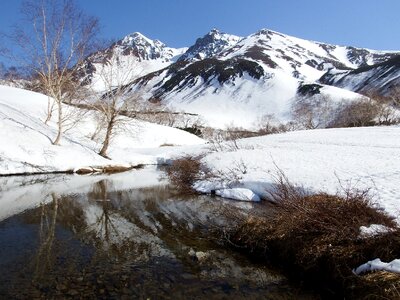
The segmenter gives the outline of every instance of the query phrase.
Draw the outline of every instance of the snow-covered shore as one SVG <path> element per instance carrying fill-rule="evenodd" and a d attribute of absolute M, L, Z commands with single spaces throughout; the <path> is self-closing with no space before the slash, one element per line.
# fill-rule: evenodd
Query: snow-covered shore
<path fill-rule="evenodd" d="M 203 192 L 210 192 L 214 190 L 230 188 L 247 188 L 262 198 L 266 198 L 280 171 L 288 178 L 290 182 L 312 192 L 340 193 L 349 188 L 362 190 L 369 189 L 374 200 L 388 212 L 400 220 L 400 126 L 394 126 L 390 127 L 378 127 L 327 129 L 292 132 L 240 140 L 236 142 L 239 147 L 233 147 L 227 142 L 225 151 L 213 152 L 207 154 L 202 160 L 214 173 L 227 175 L 217 179 L 210 179 L 195 183 L 196 190 Z"/>
<path fill-rule="evenodd" d="M 208 179 L 195 184 L 196 190 L 207 193 L 215 190 L 222 196 L 227 195 L 231 198 L 240 199 L 240 195 L 236 195 L 235 189 L 242 195 L 252 195 L 243 200 L 266 198 L 276 179 L 277 173 L 282 172 L 293 183 L 313 192 L 337 193 L 347 188 L 369 189 L 377 202 L 392 215 L 399 216 L 400 198 L 400 126 L 310 130 L 293 132 L 239 140 L 233 148 L 229 143 L 221 145 L 224 150 L 217 152 L 210 151 L 211 146 L 205 145 L 205 141 L 184 131 L 164 126 L 128 119 L 124 130 L 117 133 L 112 142 L 109 151 L 110 160 L 98 155 L 101 139 L 91 139 L 96 129 L 96 124 L 93 114 L 88 114 L 73 128 L 65 134 L 60 146 L 51 145 L 51 141 L 56 134 L 56 123 L 52 120 L 44 125 L 48 100 L 46 96 L 17 88 L 0 86 L 0 175 L 23 173 L 65 171 L 92 166 L 134 166 L 140 164 L 160 164 L 185 154 L 205 154 L 202 160 L 214 173 L 225 174 L 222 180 Z M 76 109 L 68 106 L 64 109 Z"/>
<path fill-rule="evenodd" d="M 164 126 L 128 119 L 124 124 L 124 129 L 118 131 L 113 140 L 108 153 L 110 160 L 103 158 L 97 154 L 101 146 L 101 138 L 91 139 L 96 129 L 96 123 L 94 115 L 90 113 L 85 115 L 76 126 L 69 130 L 64 136 L 60 146 L 52 145 L 52 141 L 56 135 L 56 112 L 48 124 L 44 124 L 48 103 L 48 98 L 41 94 L 6 86 L 0 86 L 0 175 L 68 171 L 91 166 L 101 167 L 108 166 L 118 166 L 127 167 L 142 164 L 155 164 L 164 162 L 169 156 L 172 147 L 159 147 L 166 144 L 179 146 L 183 145 L 204 144 L 203 140 L 184 131 Z M 134 149 L 154 148 L 152 154 L 138 153 Z M 64 111 L 79 110 L 64 105 Z"/>

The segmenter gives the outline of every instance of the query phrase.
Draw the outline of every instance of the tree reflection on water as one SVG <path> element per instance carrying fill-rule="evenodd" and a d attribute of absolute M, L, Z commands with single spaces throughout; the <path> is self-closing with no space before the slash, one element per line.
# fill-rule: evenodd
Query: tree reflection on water
<path fill-rule="evenodd" d="M 224 297 L 228 295 L 257 298 L 261 295 L 286 295 L 293 292 L 284 277 L 252 262 L 215 242 L 210 227 L 230 225 L 224 216 L 225 207 L 232 207 L 232 202 L 221 201 L 205 196 L 180 197 L 171 186 L 163 182 L 157 185 L 133 187 L 114 180 L 112 176 L 92 182 L 85 192 L 51 193 L 51 201 L 11 218 L 19 225 L 20 230 L 34 229 L 38 234 L 32 237 L 23 261 L 33 261 L 18 269 L 11 264 L 8 275 L 0 271 L 0 278 L 10 278 L 11 284 L 0 284 L 0 296 L 11 298 L 30 298 L 34 297 L 57 298 L 66 296 L 86 298 L 119 298 L 123 295 L 136 298 L 144 296 L 154 298 L 174 297 L 184 299 L 190 297 L 205 298 L 217 295 Z M 234 208 L 246 212 L 253 208 L 248 204 Z M 200 260 L 192 253 L 203 253 Z M 132 176 L 127 179 L 133 181 L 138 177 Z"/>

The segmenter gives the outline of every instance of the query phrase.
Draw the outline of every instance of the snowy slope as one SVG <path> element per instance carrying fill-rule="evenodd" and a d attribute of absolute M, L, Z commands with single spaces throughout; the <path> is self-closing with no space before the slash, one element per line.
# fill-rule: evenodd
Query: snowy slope
<path fill-rule="evenodd" d="M 97 90 L 105 90 L 104 78 L 109 78 L 111 73 L 118 69 L 118 74 L 125 74 L 123 85 L 137 78 L 166 67 L 177 60 L 188 48 L 172 48 L 167 46 L 159 40 L 151 40 L 139 32 L 135 32 L 126 36 L 106 49 L 94 53 L 87 58 L 84 64 L 80 67 L 80 71 L 79 75 L 82 81 L 92 85 Z"/>
<path fill-rule="evenodd" d="M 353 91 L 360 92 L 367 92 L 371 91 L 385 95 L 390 95 L 392 90 L 396 90 L 400 83 L 400 56 L 396 56 L 396 57 L 375 65 L 362 67 L 355 70 L 347 71 L 343 71 L 331 70 L 322 76 L 319 81 L 322 83 L 331 85 Z"/>
<path fill-rule="evenodd" d="M 214 172 L 218 171 L 229 175 L 230 180 L 212 182 L 206 181 L 197 184 L 197 188 L 202 191 L 208 192 L 212 189 L 237 187 L 250 189 L 261 197 L 269 196 L 266 192 L 271 189 L 276 177 L 279 173 L 278 167 L 286 175 L 291 182 L 313 192 L 325 192 L 329 193 L 344 192 L 342 188 L 371 189 L 371 194 L 380 205 L 400 221 L 400 126 L 376 127 L 314 130 L 293 132 L 240 140 L 238 141 L 239 151 L 230 151 L 228 146 L 226 151 L 209 153 L 203 160 Z"/>
<path fill-rule="evenodd" d="M 233 125 L 251 129 L 255 128 L 264 115 L 272 115 L 280 122 L 288 122 L 291 105 L 298 94 L 299 87 L 307 84 L 322 83 L 342 88 L 347 86 L 333 83 L 329 80 L 317 82 L 326 73 L 351 72 L 379 63 L 383 63 L 396 56 L 399 52 L 381 51 L 334 45 L 301 39 L 267 29 L 263 29 L 246 37 L 239 37 L 213 29 L 188 48 L 176 49 L 170 48 L 159 41 L 150 39 L 137 32 L 127 36 L 103 51 L 93 54 L 82 71 L 82 77 L 99 91 L 105 87 L 100 73 L 109 74 L 116 69 L 123 74 L 128 74 L 121 83 L 128 84 L 128 91 L 134 96 L 140 95 L 144 104 L 160 103 L 175 111 L 183 111 L 200 115 L 208 126 L 222 128 Z M 323 93 L 336 99 L 338 93 L 346 100 L 357 98 L 356 94 L 341 92 L 337 89 L 324 88 Z M 351 88 L 352 92 L 360 90 Z"/>
<path fill-rule="evenodd" d="M 226 128 L 230 126 L 237 126 L 249 129 L 257 129 L 260 125 L 259 123 L 263 116 L 271 115 L 280 122 L 285 123 L 291 120 L 291 116 L 290 111 L 292 103 L 296 97 L 300 82 L 284 73 L 279 71 L 273 71 L 262 79 L 256 80 L 247 75 L 233 80 L 222 85 L 215 81 L 208 88 L 200 87 L 202 83 L 201 79 L 192 89 L 191 87 L 183 89 L 177 93 L 170 93 L 165 96 L 164 102 L 170 104 L 175 109 L 197 114 L 201 115 L 207 124 L 216 128 Z M 328 86 L 325 86 L 321 91 L 323 95 L 328 95 L 334 101 L 357 99 L 360 95 Z"/>
<path fill-rule="evenodd" d="M 233 46 L 242 39 L 241 37 L 221 32 L 217 29 L 213 29 L 204 36 L 196 40 L 195 44 L 188 48 L 188 50 L 178 59 L 181 61 L 191 61 L 200 60 L 212 57 L 218 54 L 224 50 L 229 48 Z"/>
<path fill-rule="evenodd" d="M 281 69 L 273 69 L 263 64 L 240 58 L 233 58 L 225 60 L 208 59 L 181 66 L 177 63 L 164 70 L 152 73 L 139 79 L 130 85 L 129 93 L 142 95 L 153 102 L 160 101 L 174 110 L 183 111 L 200 115 L 208 126 L 222 128 L 233 125 L 249 129 L 253 129 L 259 127 L 259 120 L 266 115 L 272 115 L 280 122 L 286 122 L 290 120 L 290 108 L 298 93 L 298 89 L 305 84 L 312 83 L 299 80 Z M 350 100 L 360 98 L 359 94 L 327 86 L 321 89 L 321 93 L 330 97 L 333 101 Z"/>
<path fill-rule="evenodd" d="M 246 57 L 264 63 L 272 68 L 279 68 L 299 79 L 314 81 L 321 77 L 326 71 L 332 68 L 342 70 L 351 69 L 355 69 L 361 66 L 370 65 L 382 62 L 395 56 L 396 52 L 384 51 L 380 51 L 343 46 L 334 45 L 301 39 L 274 31 L 266 29 L 260 31 L 240 40 L 237 44 L 230 48 L 221 52 L 217 57 L 221 59 L 226 59 L 234 57 Z"/>
<path fill-rule="evenodd" d="M 133 94 L 139 94 L 152 103 L 161 103 L 176 111 L 183 111 L 200 115 L 208 126 L 222 128 L 233 125 L 251 129 L 255 129 L 264 115 L 273 115 L 278 122 L 286 122 L 290 121 L 290 109 L 293 102 L 299 94 L 299 88 L 308 84 L 313 84 L 329 70 L 344 72 L 362 66 L 383 61 L 394 56 L 395 52 L 387 52 L 332 45 L 305 40 L 264 29 L 247 37 L 241 38 L 214 30 L 198 40 L 178 61 L 163 69 L 153 72 L 141 77 L 130 84 L 128 91 Z M 333 101 L 357 99 L 361 96 L 334 88 L 324 87 L 321 93 L 330 97 Z"/>
<path fill-rule="evenodd" d="M 52 120 L 46 125 L 44 124 L 48 98 L 43 95 L 12 87 L 0 86 L 0 174 L 35 172 L 66 171 L 85 166 L 100 166 L 120 164 L 134 165 L 140 163 L 157 163 L 158 157 L 149 155 L 140 155 L 135 152 L 134 148 L 157 147 L 164 144 L 184 145 L 204 143 L 200 138 L 183 131 L 163 126 L 127 119 L 125 129 L 118 131 L 111 145 L 109 153 L 112 160 L 108 160 L 96 154 L 100 148 L 100 140 L 92 140 L 88 138 L 96 131 L 95 117 L 91 114 L 80 116 L 82 120 L 71 130 L 67 132 L 61 142 L 61 146 L 52 145 L 51 142 L 56 135 L 56 123 Z M 65 111 L 77 109 L 64 106 Z M 160 148 L 160 153 L 165 152 Z"/>

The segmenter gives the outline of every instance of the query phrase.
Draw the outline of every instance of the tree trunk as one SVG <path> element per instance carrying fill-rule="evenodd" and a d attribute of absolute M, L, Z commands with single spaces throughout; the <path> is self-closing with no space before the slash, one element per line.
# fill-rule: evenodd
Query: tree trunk
<path fill-rule="evenodd" d="M 44 123 L 44 124 L 48 125 L 46 124 L 51 120 L 53 111 L 54 101 L 53 103 L 51 102 L 52 100 L 49 96 L 48 98 L 48 104 L 47 111 L 47 115 L 46 119 Z"/>
<path fill-rule="evenodd" d="M 105 158 L 109 159 L 108 155 L 107 157 L 107 152 L 111 137 L 114 124 L 114 117 L 112 117 L 110 121 L 107 124 L 107 128 L 106 135 L 104 139 L 102 147 L 99 153 L 99 155 L 103 156 Z"/>
<path fill-rule="evenodd" d="M 53 140 L 53 145 L 59 145 L 60 139 L 61 141 L 62 131 L 62 103 L 61 101 L 57 101 L 58 115 L 58 120 L 57 124 L 58 126 L 58 130 L 57 135 L 54 141 Z"/>

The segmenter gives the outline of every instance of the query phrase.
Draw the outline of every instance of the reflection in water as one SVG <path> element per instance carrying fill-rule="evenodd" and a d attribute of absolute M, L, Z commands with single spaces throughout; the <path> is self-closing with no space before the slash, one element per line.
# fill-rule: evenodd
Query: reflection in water
<path fill-rule="evenodd" d="M 55 236 L 55 231 L 57 222 L 58 202 L 58 198 L 53 192 L 51 195 L 52 199 L 52 203 L 48 205 L 41 205 L 40 223 L 39 232 L 39 245 L 35 259 L 36 265 L 34 274 L 34 278 L 37 280 L 44 272 L 46 270 L 55 262 L 51 260 L 52 247 Z"/>
<path fill-rule="evenodd" d="M 146 169 L 123 174 L 83 177 L 84 185 L 74 178 L 63 177 L 70 189 L 63 188 L 59 181 L 53 178 L 54 186 L 45 180 L 40 184 L 35 180 L 35 190 L 48 191 L 43 199 L 24 200 L 26 211 L 8 218 L 0 222 L 0 243 L 5 246 L 0 251 L 0 298 L 30 298 L 34 297 L 55 298 L 67 296 L 81 298 L 170 298 L 256 298 L 307 298 L 311 297 L 292 288 L 283 277 L 262 266 L 257 265 L 213 241 L 210 229 L 214 226 L 229 226 L 228 220 L 224 220 L 224 208 L 233 206 L 233 202 L 221 201 L 205 196 L 198 196 L 186 198 L 179 197 L 155 169 Z M 252 204 L 234 204 L 245 213 L 252 210 Z M 15 194 L 22 195 L 18 188 L 25 190 L 27 186 L 15 184 Z M 19 202 L 16 212 L 24 210 Z M 9 195 L 13 189 L 5 187 Z M 73 181 L 80 183 L 74 186 Z"/>

